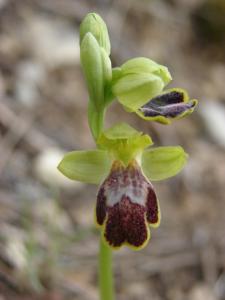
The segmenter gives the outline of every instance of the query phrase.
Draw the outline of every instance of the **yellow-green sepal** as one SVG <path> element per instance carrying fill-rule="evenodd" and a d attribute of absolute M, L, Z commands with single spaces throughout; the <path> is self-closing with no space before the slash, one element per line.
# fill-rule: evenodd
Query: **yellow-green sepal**
<path fill-rule="evenodd" d="M 188 156 L 185 152 L 182 147 L 178 146 L 171 146 L 167 147 L 163 147 L 153 148 L 149 150 L 144 151 L 142 155 L 142 163 L 141 161 L 143 171 L 147 178 L 151 181 L 156 181 L 165 179 L 174 176 L 181 171 L 186 163 Z"/>
<path fill-rule="evenodd" d="M 117 97 L 119 102 L 129 111 L 135 111 L 147 102 L 151 98 L 162 92 L 163 88 L 168 84 L 171 79 L 171 76 L 167 68 L 151 60 L 146 58 L 141 57 L 139 58 L 135 58 L 128 61 L 115 71 L 113 72 L 112 89 L 113 94 Z"/>
<path fill-rule="evenodd" d="M 154 74 L 160 77 L 163 81 L 165 87 L 172 79 L 172 77 L 167 67 L 164 66 L 159 64 L 152 60 L 144 57 L 137 57 L 139 58 L 134 58 L 129 60 L 122 65 L 121 68 L 123 74 L 127 74 L 142 73 Z"/>
<path fill-rule="evenodd" d="M 59 162 L 58 168 L 60 172 L 70 179 L 88 183 L 96 184 L 100 184 L 107 176 L 110 170 L 112 163 L 112 161 L 106 150 L 90 150 L 88 151 L 76 151 L 70 152 L 65 155 L 60 163 Z"/>
<path fill-rule="evenodd" d="M 119 123 L 110 128 L 102 133 L 99 138 L 97 142 L 100 149 L 105 149 L 111 153 L 113 159 L 117 159 L 122 161 L 126 165 L 133 159 L 141 155 L 141 154 L 145 148 L 153 144 L 153 143 L 149 135 L 143 133 L 136 130 L 127 124 L 125 123 Z"/>
<path fill-rule="evenodd" d="M 108 56 L 110 53 L 110 41 L 106 24 L 103 20 L 98 14 L 94 13 L 88 13 L 84 19 L 83 20 L 80 26 L 80 43 L 81 45 L 83 39 L 86 34 L 86 33 L 90 32 L 94 36 L 98 43 L 100 47 L 104 48 Z"/>
<path fill-rule="evenodd" d="M 113 94 L 117 97 L 119 102 L 126 107 L 131 111 L 135 111 L 147 102 L 149 98 L 151 98 L 161 92 L 164 86 L 163 82 L 160 78 L 153 74 L 141 73 L 135 74 L 129 74 L 122 77 L 113 85 L 112 90 Z"/>

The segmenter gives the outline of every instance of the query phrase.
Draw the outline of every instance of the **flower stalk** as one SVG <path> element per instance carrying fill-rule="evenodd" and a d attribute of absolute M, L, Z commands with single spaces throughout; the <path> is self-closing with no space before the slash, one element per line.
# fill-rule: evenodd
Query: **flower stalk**
<path fill-rule="evenodd" d="M 112 251 L 110 247 L 104 242 L 103 238 L 100 238 L 99 255 L 99 282 L 100 300 L 114 300 L 114 284 L 113 280 L 112 263 Z"/>

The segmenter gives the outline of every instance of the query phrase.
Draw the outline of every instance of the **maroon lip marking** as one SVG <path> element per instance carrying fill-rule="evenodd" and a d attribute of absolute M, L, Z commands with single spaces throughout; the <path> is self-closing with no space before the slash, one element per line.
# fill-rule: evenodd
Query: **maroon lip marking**
<path fill-rule="evenodd" d="M 157 199 L 155 192 L 154 193 L 153 189 L 149 189 L 148 195 L 147 198 L 146 206 L 147 210 L 147 221 L 151 224 L 157 224 L 159 220 L 159 215 L 158 217 L 159 210 L 158 206 Z"/>
<path fill-rule="evenodd" d="M 102 225 L 104 221 L 106 214 L 106 198 L 104 194 L 104 189 L 103 187 L 99 190 L 97 198 L 96 211 L 97 223 L 100 225 Z"/>
<path fill-rule="evenodd" d="M 129 197 L 123 196 L 120 202 L 116 204 L 112 207 L 108 208 L 108 217 L 105 230 L 105 237 L 111 246 L 115 247 L 119 247 L 125 242 L 131 245 L 136 247 L 140 247 L 146 240 L 148 236 L 148 234 L 145 219 L 145 207 L 136 203 L 132 203 Z"/>
<path fill-rule="evenodd" d="M 143 174 L 141 169 L 137 162 L 133 159 L 126 168 L 121 161 L 116 161 L 114 162 L 109 175 L 101 186 L 97 195 L 96 216 L 97 223 L 102 226 L 105 221 L 104 231 L 105 229 L 104 235 L 109 244 L 114 247 L 120 247 L 124 242 L 135 247 L 139 247 L 143 245 L 148 238 L 148 233 L 147 222 L 151 224 L 157 224 L 159 220 L 159 209 L 156 195 L 152 185 Z"/>

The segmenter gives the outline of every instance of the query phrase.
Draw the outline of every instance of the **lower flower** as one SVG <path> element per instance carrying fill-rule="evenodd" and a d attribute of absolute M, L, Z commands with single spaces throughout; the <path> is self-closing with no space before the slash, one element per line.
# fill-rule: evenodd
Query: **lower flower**
<path fill-rule="evenodd" d="M 97 197 L 96 216 L 97 224 L 103 227 L 103 234 L 106 241 L 111 247 L 118 248 L 125 244 L 133 248 L 140 249 L 146 245 L 150 237 L 149 225 L 156 228 L 160 222 L 160 211 L 156 195 L 152 185 L 148 179 L 144 176 L 142 171 L 136 160 L 132 160 L 126 167 L 121 161 L 117 160 L 113 164 L 110 173 L 100 187 Z"/>
<path fill-rule="evenodd" d="M 98 140 L 98 149 L 83 151 L 73 151 L 65 155 L 58 168 L 64 175 L 73 180 L 100 185 L 97 196 L 96 215 L 96 222 L 100 227 L 104 238 L 109 245 L 114 248 L 118 248 L 125 244 L 135 249 L 141 249 L 146 245 L 150 237 L 150 231 L 149 227 L 157 227 L 160 222 L 160 209 L 154 189 L 150 181 L 157 181 L 172 177 L 178 173 L 184 166 L 187 159 L 187 155 L 181 146 L 177 146 L 157 147 L 148 149 L 153 143 L 150 136 L 136 130 L 125 123 L 120 123 L 104 131 Z"/>

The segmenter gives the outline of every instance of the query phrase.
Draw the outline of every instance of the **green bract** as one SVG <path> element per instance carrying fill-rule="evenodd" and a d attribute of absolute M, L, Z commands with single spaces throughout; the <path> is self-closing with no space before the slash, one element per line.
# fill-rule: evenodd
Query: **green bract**
<path fill-rule="evenodd" d="M 100 47 L 102 47 L 106 52 L 108 56 L 110 53 L 110 42 L 108 34 L 107 26 L 103 20 L 98 14 L 94 13 L 88 13 L 82 22 L 80 26 L 80 44 L 81 44 L 84 37 L 88 32 L 92 33 L 92 34 L 96 39 Z"/>
<path fill-rule="evenodd" d="M 184 166 L 187 159 L 187 155 L 181 147 L 162 147 L 145 150 L 146 147 L 152 145 L 152 141 L 149 136 L 135 130 L 135 129 L 124 123 L 120 123 L 102 133 L 102 134 L 98 140 L 99 149 L 84 151 L 75 151 L 67 153 L 57 168 L 68 178 L 84 182 L 100 184 L 110 171 L 113 161 L 119 160 L 126 166 L 132 159 L 136 159 L 141 166 L 146 177 L 150 180 L 162 180 L 176 175 Z"/>

